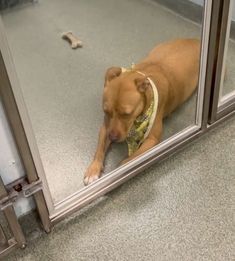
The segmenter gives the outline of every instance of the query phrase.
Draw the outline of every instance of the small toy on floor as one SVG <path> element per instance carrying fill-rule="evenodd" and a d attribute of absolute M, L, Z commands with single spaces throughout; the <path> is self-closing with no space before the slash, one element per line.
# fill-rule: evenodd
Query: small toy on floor
<path fill-rule="evenodd" d="M 73 49 L 75 49 L 79 47 L 82 47 L 82 41 L 77 38 L 71 31 L 63 33 L 62 34 L 62 38 L 70 42 L 72 50 Z"/>

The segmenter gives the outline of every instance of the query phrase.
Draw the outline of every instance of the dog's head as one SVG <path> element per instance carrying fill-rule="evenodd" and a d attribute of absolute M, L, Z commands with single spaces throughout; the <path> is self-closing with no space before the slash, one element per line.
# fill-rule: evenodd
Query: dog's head
<path fill-rule="evenodd" d="M 125 73 L 122 73 L 122 69 L 119 67 L 112 67 L 107 70 L 105 77 L 104 91 L 103 98 L 103 108 L 105 115 L 105 122 L 108 133 L 109 139 L 113 142 L 121 142 L 125 140 L 127 136 L 129 131 L 133 124 L 135 120 L 143 111 L 145 107 L 146 101 L 146 92 L 150 85 L 150 84 L 146 77 L 139 74 L 133 71 Z"/>

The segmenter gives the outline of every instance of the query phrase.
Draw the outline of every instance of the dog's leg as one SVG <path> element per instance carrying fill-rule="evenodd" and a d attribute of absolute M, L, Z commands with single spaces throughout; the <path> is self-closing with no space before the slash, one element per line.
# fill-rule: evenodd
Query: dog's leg
<path fill-rule="evenodd" d="M 149 136 L 147 137 L 139 148 L 138 150 L 137 150 L 130 156 L 126 159 L 121 162 L 121 166 L 122 165 L 126 163 L 139 156 L 159 143 L 161 138 L 162 130 L 162 118 L 158 118 L 160 119 L 156 119 L 156 123 L 154 124 L 158 127 L 156 129 L 152 130 Z"/>
<path fill-rule="evenodd" d="M 111 142 L 110 141 L 107 136 L 107 131 L 105 125 L 104 123 L 100 130 L 97 148 L 94 158 L 92 162 L 88 168 L 85 174 L 84 179 L 84 184 L 87 185 L 96 180 L 99 178 L 103 169 L 103 163 L 105 155 L 105 154 Z"/>

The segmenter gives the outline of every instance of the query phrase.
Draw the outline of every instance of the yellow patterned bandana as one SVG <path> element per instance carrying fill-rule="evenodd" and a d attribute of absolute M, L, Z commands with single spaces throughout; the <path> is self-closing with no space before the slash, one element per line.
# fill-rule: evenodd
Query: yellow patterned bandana
<path fill-rule="evenodd" d="M 133 154 L 141 145 L 145 139 L 148 135 L 153 125 L 156 116 L 158 104 L 158 92 L 156 87 L 153 81 L 148 77 L 147 77 L 148 81 L 149 81 L 153 91 L 153 99 L 148 109 L 144 113 L 137 117 L 132 126 L 127 136 L 126 140 L 128 147 L 128 154 L 129 156 Z M 134 68 L 134 64 L 132 64 L 131 68 L 125 69 L 127 68 L 122 68 L 122 72 L 127 72 L 134 71 L 140 74 L 141 75 L 146 77 L 146 75 L 143 73 L 139 71 L 135 71 Z"/>
<path fill-rule="evenodd" d="M 154 106 L 154 102 L 152 101 L 148 110 L 141 115 L 137 117 L 132 126 L 130 130 L 126 139 L 126 140 L 128 147 L 128 154 L 129 156 L 135 152 L 140 146 L 143 142 L 145 138 L 145 133 L 147 132 L 150 120 L 153 113 Z"/>

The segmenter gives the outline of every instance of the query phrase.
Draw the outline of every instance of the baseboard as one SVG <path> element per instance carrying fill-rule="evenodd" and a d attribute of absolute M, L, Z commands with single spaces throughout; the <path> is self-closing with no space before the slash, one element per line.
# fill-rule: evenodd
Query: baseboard
<path fill-rule="evenodd" d="M 203 7 L 192 2 L 187 0 L 152 0 L 160 4 L 184 17 L 197 23 L 201 23 L 203 14 Z"/>
<path fill-rule="evenodd" d="M 201 23 L 202 21 L 203 11 L 203 7 L 192 2 L 188 0 L 152 0 L 162 5 L 176 13 L 177 13 L 182 16 L 197 23 Z M 231 25 L 230 36 L 234 41 L 235 39 L 235 21 L 232 21 Z"/>

